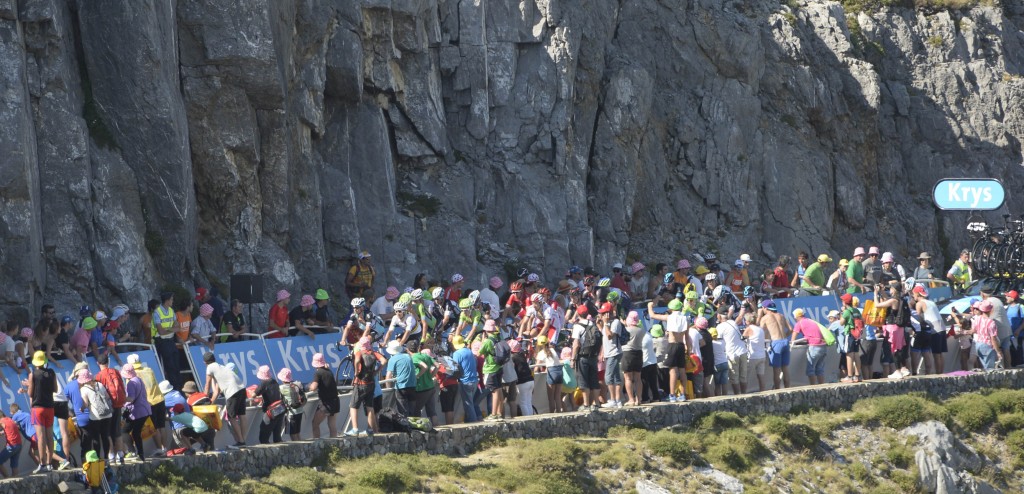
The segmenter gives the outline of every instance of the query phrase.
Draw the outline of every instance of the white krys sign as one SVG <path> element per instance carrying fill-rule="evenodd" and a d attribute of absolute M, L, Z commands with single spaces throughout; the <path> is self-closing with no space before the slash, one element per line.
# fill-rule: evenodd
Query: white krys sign
<path fill-rule="evenodd" d="M 937 183 L 933 191 L 933 200 L 940 209 L 947 210 L 993 210 L 1001 207 L 1005 199 L 1005 191 L 1000 181 L 995 179 L 943 179 Z"/>

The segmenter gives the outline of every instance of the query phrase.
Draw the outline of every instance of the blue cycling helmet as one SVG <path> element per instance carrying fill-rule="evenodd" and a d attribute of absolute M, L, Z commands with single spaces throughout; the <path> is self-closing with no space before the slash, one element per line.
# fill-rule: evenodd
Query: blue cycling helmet
<path fill-rule="evenodd" d="M 83 317 L 91 315 L 92 311 L 91 307 L 87 305 L 83 305 L 80 309 L 79 314 Z"/>

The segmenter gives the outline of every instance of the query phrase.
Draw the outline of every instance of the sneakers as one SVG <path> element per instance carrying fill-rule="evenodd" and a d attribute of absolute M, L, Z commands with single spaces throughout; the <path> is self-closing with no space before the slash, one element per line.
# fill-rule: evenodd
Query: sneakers
<path fill-rule="evenodd" d="M 32 474 L 37 474 L 46 472 L 46 466 L 42 464 L 39 464 L 36 469 L 32 471 Z"/>
<path fill-rule="evenodd" d="M 855 382 L 853 378 L 849 377 L 845 377 L 839 380 L 842 383 L 851 383 Z"/>
<path fill-rule="evenodd" d="M 668 402 L 671 403 L 676 403 L 677 399 L 675 395 L 674 394 L 670 394 L 668 398 Z"/>
<path fill-rule="evenodd" d="M 899 371 L 902 375 L 903 377 L 907 377 L 911 376 L 911 372 L 908 370 L 904 368 Z"/>
<path fill-rule="evenodd" d="M 493 414 L 488 416 L 483 419 L 484 422 L 494 422 L 503 421 L 504 419 L 505 418 L 501 415 Z"/>
<path fill-rule="evenodd" d="M 134 461 L 138 459 L 138 457 L 137 453 L 133 452 L 129 452 L 122 457 L 122 460 Z"/>
<path fill-rule="evenodd" d="M 615 401 L 609 401 L 600 405 L 600 408 L 619 408 L 622 406 L 617 404 L 619 403 Z"/>
<path fill-rule="evenodd" d="M 228 446 L 228 449 L 237 450 L 239 450 L 247 445 L 243 442 L 238 442 L 236 443 Z"/>
<path fill-rule="evenodd" d="M 120 465 L 124 465 L 125 461 L 125 452 L 121 451 L 117 453 L 116 458 Z"/>
<path fill-rule="evenodd" d="M 898 370 L 897 371 L 889 375 L 888 378 L 893 379 L 900 379 L 904 377 L 904 374 Z"/>
<path fill-rule="evenodd" d="M 345 436 L 354 437 L 358 437 L 359 435 L 359 431 L 355 428 L 354 428 L 347 430 L 344 434 Z"/>
<path fill-rule="evenodd" d="M 57 470 L 61 471 L 66 469 L 70 467 L 71 463 L 67 460 L 63 460 L 58 467 Z"/>
<path fill-rule="evenodd" d="M 197 455 L 195 450 L 191 448 L 187 448 L 184 453 L 185 456 Z"/>
<path fill-rule="evenodd" d="M 166 455 L 166 450 L 162 448 L 161 449 L 155 450 L 152 455 L 152 456 L 157 457 L 161 457 Z"/>

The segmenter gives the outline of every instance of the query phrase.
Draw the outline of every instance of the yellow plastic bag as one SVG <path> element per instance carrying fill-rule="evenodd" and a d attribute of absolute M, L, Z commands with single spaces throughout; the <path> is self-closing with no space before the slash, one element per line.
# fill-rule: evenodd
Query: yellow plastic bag
<path fill-rule="evenodd" d="M 156 434 L 156 430 L 151 418 L 152 417 L 147 417 L 146 421 L 143 426 L 141 430 L 141 436 L 143 440 L 149 439 Z"/>
<path fill-rule="evenodd" d="M 203 420 L 211 428 L 216 431 L 219 431 L 222 427 L 221 417 L 217 405 L 195 405 L 193 408 L 193 414 Z"/>

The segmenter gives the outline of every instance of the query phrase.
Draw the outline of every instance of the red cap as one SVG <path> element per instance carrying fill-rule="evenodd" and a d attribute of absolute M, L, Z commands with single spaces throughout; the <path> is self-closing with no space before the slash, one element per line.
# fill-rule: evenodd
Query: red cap
<path fill-rule="evenodd" d="M 206 288 L 202 287 L 196 289 L 196 300 L 202 300 L 207 294 L 208 293 Z"/>
<path fill-rule="evenodd" d="M 599 308 L 598 313 L 600 314 L 609 313 L 614 311 L 614 306 L 610 302 L 606 302 Z"/>
<path fill-rule="evenodd" d="M 1019 294 L 1016 290 L 1012 290 L 1007 292 L 1003 295 L 1011 299 L 1018 299 L 1019 295 Z"/>
<path fill-rule="evenodd" d="M 182 413 L 186 410 L 185 409 L 184 405 L 181 403 L 177 403 L 172 407 L 172 411 L 173 413 L 178 414 Z"/>
<path fill-rule="evenodd" d="M 840 298 L 844 304 L 852 304 L 853 296 L 852 294 L 846 293 L 847 294 L 843 294 Z"/>
<path fill-rule="evenodd" d="M 927 296 L 928 294 L 927 290 L 922 286 L 918 285 L 913 288 L 912 292 L 923 296 Z"/>
<path fill-rule="evenodd" d="M 589 314 L 588 309 L 586 305 L 579 305 L 576 310 L 577 314 L 582 316 L 586 316 Z"/>

